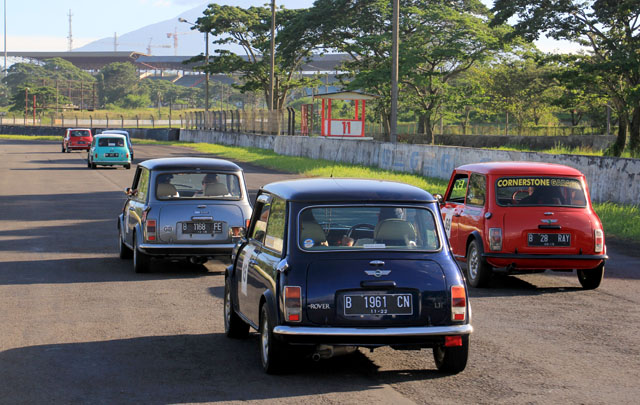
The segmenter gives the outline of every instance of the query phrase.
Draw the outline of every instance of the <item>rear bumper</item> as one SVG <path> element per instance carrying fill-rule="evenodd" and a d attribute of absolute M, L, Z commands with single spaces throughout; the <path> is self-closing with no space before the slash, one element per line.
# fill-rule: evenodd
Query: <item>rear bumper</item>
<path fill-rule="evenodd" d="M 72 150 L 88 150 L 90 149 L 89 145 L 67 145 L 67 149 Z"/>
<path fill-rule="evenodd" d="M 129 161 L 102 161 L 94 160 L 91 162 L 97 165 L 107 166 L 122 165 L 122 166 L 132 163 Z"/>
<path fill-rule="evenodd" d="M 235 245 L 234 243 L 224 244 L 206 245 L 186 244 L 182 245 L 170 244 L 154 244 L 144 243 L 139 246 L 139 249 L 148 255 L 162 257 L 189 257 L 193 256 L 202 257 L 211 257 L 221 255 L 229 255 Z"/>
<path fill-rule="evenodd" d="M 568 255 L 546 254 L 524 254 L 502 253 L 485 253 L 481 255 L 488 263 L 495 267 L 513 267 L 521 270 L 554 269 L 586 269 L 595 268 L 608 258 L 607 254 L 599 255 Z"/>
<path fill-rule="evenodd" d="M 368 328 L 321 327 L 289 326 L 283 325 L 274 327 L 273 332 L 280 340 L 294 344 L 333 344 L 369 346 L 392 345 L 420 345 L 431 346 L 442 343 L 445 336 L 453 336 L 468 335 L 473 332 L 473 327 L 469 324 L 464 325 L 417 327 Z"/>

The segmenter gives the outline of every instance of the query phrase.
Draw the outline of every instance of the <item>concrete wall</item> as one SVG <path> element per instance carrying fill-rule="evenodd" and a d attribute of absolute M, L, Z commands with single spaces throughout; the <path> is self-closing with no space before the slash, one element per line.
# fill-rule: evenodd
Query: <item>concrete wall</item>
<path fill-rule="evenodd" d="M 436 146 L 413 144 L 396 144 L 368 141 L 328 139 L 317 137 L 255 135 L 206 131 L 180 130 L 180 141 L 200 142 L 267 149 L 283 155 L 296 156 L 377 167 L 390 170 L 414 173 L 434 178 L 448 179 L 453 169 L 464 164 L 491 161 L 531 161 L 563 164 L 576 168 L 585 174 L 589 184 L 592 200 L 598 202 L 609 201 L 627 204 L 638 204 L 640 200 L 640 159 L 631 159 L 574 155 L 555 155 L 533 152 L 523 152 L 501 151 L 450 146 Z"/>
<path fill-rule="evenodd" d="M 4 125 L 0 127 L 0 134 L 21 135 L 63 136 L 64 136 L 66 128 L 45 126 Z M 178 141 L 180 129 L 156 128 L 118 128 L 112 127 L 109 129 L 122 129 L 128 131 L 132 138 L 147 139 L 152 139 L 162 141 Z M 107 128 L 91 128 L 94 134 L 100 132 Z"/>

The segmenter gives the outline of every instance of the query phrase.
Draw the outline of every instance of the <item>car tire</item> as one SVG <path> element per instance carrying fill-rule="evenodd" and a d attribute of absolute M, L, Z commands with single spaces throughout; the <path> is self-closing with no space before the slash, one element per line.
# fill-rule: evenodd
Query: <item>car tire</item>
<path fill-rule="evenodd" d="M 273 327 L 270 321 L 266 303 L 261 306 L 259 330 L 260 338 L 259 340 L 260 348 L 261 363 L 264 371 L 268 374 L 278 374 L 283 372 L 284 357 L 286 349 L 284 344 L 274 339 L 273 334 Z"/>
<path fill-rule="evenodd" d="M 605 267 L 604 262 L 602 264 L 592 269 L 580 270 L 582 269 L 577 270 L 578 279 L 583 289 L 587 290 L 594 289 L 598 288 L 601 283 L 603 279 Z"/>
<path fill-rule="evenodd" d="M 95 163 L 91 162 L 90 165 L 91 169 L 96 169 L 96 167 L 97 167 Z"/>
<path fill-rule="evenodd" d="M 66 151 L 64 145 L 62 145 L 61 152 L 61 153 L 65 153 Z"/>
<path fill-rule="evenodd" d="M 119 225 L 118 228 L 119 250 L 119 255 L 120 259 L 131 259 L 133 255 L 133 251 L 126 245 L 125 245 L 120 227 Z"/>
<path fill-rule="evenodd" d="M 437 346 L 433 348 L 433 353 L 434 359 L 437 369 L 441 372 L 451 374 L 456 374 L 462 372 L 465 368 L 467 363 L 469 350 L 469 336 L 467 335 L 462 336 L 462 346 L 452 347 Z"/>
<path fill-rule="evenodd" d="M 135 273 L 146 273 L 149 271 L 150 257 L 146 254 L 142 252 L 138 249 L 136 240 L 136 236 L 134 233 L 133 238 L 133 265 Z"/>
<path fill-rule="evenodd" d="M 233 301 L 231 295 L 231 291 L 228 278 L 226 281 L 225 279 L 224 302 L 224 318 L 225 336 L 232 338 L 246 338 L 249 334 L 249 325 L 242 320 L 237 314 L 233 308 Z"/>
<path fill-rule="evenodd" d="M 130 164 L 126 164 L 125 167 L 125 169 L 129 170 L 130 168 L 131 170 L 131 165 Z"/>
<path fill-rule="evenodd" d="M 467 282 L 471 287 L 478 288 L 486 287 L 492 274 L 492 267 L 482 258 L 477 240 L 472 240 L 467 249 L 466 262 L 466 270 Z"/>
<path fill-rule="evenodd" d="M 90 168 L 91 168 L 91 164 L 89 160 L 87 160 L 87 167 Z"/>

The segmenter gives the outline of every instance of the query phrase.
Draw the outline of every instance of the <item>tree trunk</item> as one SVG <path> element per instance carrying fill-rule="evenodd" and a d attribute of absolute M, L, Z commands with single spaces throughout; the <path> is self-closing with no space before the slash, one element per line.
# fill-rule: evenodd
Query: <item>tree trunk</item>
<path fill-rule="evenodd" d="M 629 147 L 632 157 L 640 157 L 640 105 L 634 106 L 634 108 L 630 125 L 629 142 Z"/>
<path fill-rule="evenodd" d="M 608 147 L 604 154 L 608 156 L 615 156 L 619 157 L 624 150 L 626 141 L 626 137 L 628 122 L 626 114 L 623 110 L 618 112 L 619 119 L 618 134 L 616 140 L 613 144 Z"/>
<path fill-rule="evenodd" d="M 418 120 L 418 131 L 417 129 L 418 134 L 423 135 L 424 135 L 427 133 L 425 121 L 425 117 L 423 115 L 419 115 Z"/>

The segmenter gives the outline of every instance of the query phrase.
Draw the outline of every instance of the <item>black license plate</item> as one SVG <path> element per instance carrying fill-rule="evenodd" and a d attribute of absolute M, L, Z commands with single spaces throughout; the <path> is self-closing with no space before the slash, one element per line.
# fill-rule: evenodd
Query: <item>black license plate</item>
<path fill-rule="evenodd" d="M 346 315 L 413 315 L 412 294 L 369 294 L 363 293 L 361 294 L 347 294 L 343 295 L 344 313 Z"/>
<path fill-rule="evenodd" d="M 117 157 L 120 155 L 117 153 L 105 153 L 105 157 Z"/>
<path fill-rule="evenodd" d="M 186 222 L 182 223 L 182 230 L 183 234 L 207 234 L 222 233 L 222 222 L 218 221 L 212 222 Z"/>
<path fill-rule="evenodd" d="M 541 246 L 562 247 L 566 247 L 571 246 L 571 234 L 565 233 L 528 233 L 528 246 Z"/>

